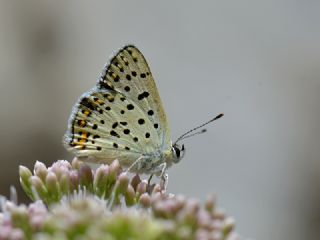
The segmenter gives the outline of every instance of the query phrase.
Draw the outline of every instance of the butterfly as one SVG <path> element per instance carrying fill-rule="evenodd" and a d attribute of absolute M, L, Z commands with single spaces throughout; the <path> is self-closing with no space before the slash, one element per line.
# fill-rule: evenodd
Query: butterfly
<path fill-rule="evenodd" d="M 179 145 L 178 142 L 188 137 L 195 135 L 190 133 L 219 118 L 224 114 L 221 114 L 207 122 L 185 133 L 173 143 L 170 138 L 170 132 L 167 118 L 153 77 L 146 60 L 141 52 L 134 45 L 126 45 L 117 52 L 105 66 L 96 84 L 92 89 L 81 96 L 73 108 L 71 116 L 69 120 L 68 129 L 64 137 L 64 145 L 80 159 L 87 162 L 102 163 L 111 163 L 114 159 L 118 159 L 122 167 L 126 168 L 129 172 L 149 174 L 155 174 L 167 179 L 166 169 L 177 163 L 183 158 L 185 151 L 184 145 Z"/>

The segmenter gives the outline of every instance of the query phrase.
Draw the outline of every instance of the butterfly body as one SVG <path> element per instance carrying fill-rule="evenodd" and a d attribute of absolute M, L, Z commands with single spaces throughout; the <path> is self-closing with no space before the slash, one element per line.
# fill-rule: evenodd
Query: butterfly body
<path fill-rule="evenodd" d="M 147 62 L 141 52 L 134 45 L 127 45 L 116 53 L 105 67 L 95 87 L 81 96 L 73 109 L 69 122 L 69 126 L 64 138 L 64 143 L 68 150 L 72 151 L 76 156 L 85 161 L 99 163 L 111 163 L 115 158 L 119 160 L 122 166 L 132 172 L 162 175 L 168 167 L 182 159 L 184 148 L 170 142 L 170 132 L 165 113 L 157 89 Z"/>

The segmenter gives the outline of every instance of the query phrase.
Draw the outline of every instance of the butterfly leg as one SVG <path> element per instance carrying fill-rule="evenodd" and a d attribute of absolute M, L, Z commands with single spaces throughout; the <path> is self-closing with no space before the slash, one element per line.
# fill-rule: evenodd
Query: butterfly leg
<path fill-rule="evenodd" d="M 153 176 L 153 174 L 151 174 L 148 180 L 148 185 L 149 187 Z"/>
<path fill-rule="evenodd" d="M 133 164 L 131 164 L 129 168 L 125 171 L 125 175 L 126 174 L 132 170 L 144 157 L 145 156 L 141 156 L 136 160 L 135 160 Z"/>
<path fill-rule="evenodd" d="M 161 185 L 163 186 L 161 186 L 164 191 L 166 191 L 168 183 L 168 180 L 169 178 L 167 173 L 164 173 L 161 178 L 162 182 L 161 180 Z"/>
<path fill-rule="evenodd" d="M 168 164 L 164 163 L 163 164 L 163 165 L 160 176 L 162 180 L 163 184 L 163 188 L 165 192 L 168 184 L 168 178 L 169 178 L 167 173 L 165 171 L 167 166 L 166 165 Z"/>
<path fill-rule="evenodd" d="M 168 178 L 169 178 L 167 173 L 165 172 L 166 170 L 167 165 L 165 162 L 161 164 L 154 170 L 159 174 L 157 174 L 161 180 L 161 183 L 160 184 L 163 190 L 166 190 L 168 183 Z"/>

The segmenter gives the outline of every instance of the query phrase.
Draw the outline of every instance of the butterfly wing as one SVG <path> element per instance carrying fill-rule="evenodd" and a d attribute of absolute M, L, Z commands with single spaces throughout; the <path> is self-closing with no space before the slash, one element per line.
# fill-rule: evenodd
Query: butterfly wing
<path fill-rule="evenodd" d="M 127 45 L 118 51 L 108 64 L 106 65 L 98 83 L 99 87 L 107 89 L 111 87 L 117 92 L 121 93 L 129 99 L 136 103 L 143 112 L 147 113 L 147 117 L 150 122 L 154 123 L 160 140 L 164 143 L 170 143 L 170 131 L 165 112 L 153 77 L 147 62 L 142 53 L 133 45 Z"/>
<path fill-rule="evenodd" d="M 154 81 L 146 60 L 141 53 L 136 47 L 129 45 L 121 49 L 111 60 L 106 66 L 95 88 L 82 96 L 74 107 L 73 112 L 69 121 L 69 126 L 64 141 L 68 149 L 74 152 L 77 156 L 89 158 L 91 161 L 102 162 L 109 162 L 117 157 L 124 166 L 129 166 L 138 158 L 143 154 L 152 153 L 170 144 L 169 129 L 165 113 Z"/>

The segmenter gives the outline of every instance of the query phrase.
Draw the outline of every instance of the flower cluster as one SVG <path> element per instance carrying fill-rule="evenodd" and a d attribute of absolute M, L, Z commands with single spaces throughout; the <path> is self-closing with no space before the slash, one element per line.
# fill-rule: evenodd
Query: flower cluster
<path fill-rule="evenodd" d="M 60 201 L 63 196 L 68 196 L 75 193 L 84 192 L 94 195 L 106 200 L 111 208 L 123 203 L 124 202 L 128 207 L 140 202 L 144 205 L 146 204 L 146 196 L 162 190 L 159 184 L 148 185 L 146 180 L 142 181 L 138 175 L 135 175 L 130 182 L 129 175 L 122 171 L 118 160 L 113 161 L 110 165 L 102 165 L 93 171 L 88 165 L 84 164 L 75 158 L 71 164 L 67 161 L 61 159 L 48 168 L 41 162 L 36 162 L 34 168 L 34 176 L 28 168 L 21 166 L 19 170 L 20 178 L 20 182 L 24 190 L 32 200 L 36 200 L 40 199 L 47 205 Z"/>
<path fill-rule="evenodd" d="M 34 202 L 29 205 L 18 205 L 10 201 L 3 201 L 0 216 L 0 240 L 11 240 L 34 239 L 38 240 L 61 239 L 87 239 L 91 240 L 106 239 L 183 239 L 234 240 L 239 239 L 234 230 L 234 221 L 216 208 L 215 199 L 210 196 L 202 206 L 197 200 L 189 199 L 181 195 L 175 195 L 166 193 L 159 184 L 149 184 L 147 180 L 143 180 L 137 175 L 130 178 L 121 168 L 117 160 L 109 165 L 102 165 L 95 170 L 75 159 L 71 164 L 66 161 L 58 161 L 48 168 L 43 163 L 37 162 L 34 168 L 34 174 L 28 169 L 20 166 L 20 183 L 27 194 Z"/>

